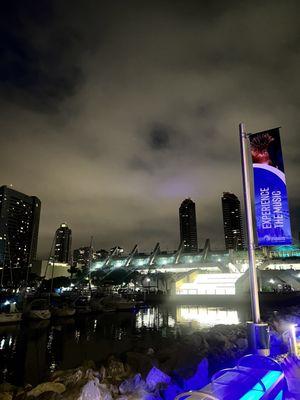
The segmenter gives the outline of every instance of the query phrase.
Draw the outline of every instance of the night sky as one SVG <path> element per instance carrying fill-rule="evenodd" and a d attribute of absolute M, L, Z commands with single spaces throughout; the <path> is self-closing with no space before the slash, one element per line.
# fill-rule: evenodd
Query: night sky
<path fill-rule="evenodd" d="M 199 245 L 209 236 L 215 249 L 224 247 L 220 196 L 223 191 L 231 191 L 241 196 L 241 186 L 238 123 L 243 121 L 251 133 L 282 125 L 282 138 L 294 236 L 300 229 L 299 155 L 300 101 L 299 73 L 300 69 L 299 1 L 162 1 L 77 1 L 18 0 L 2 2 L 0 18 L 1 152 L 0 184 L 13 184 L 15 189 L 40 198 L 42 203 L 39 243 L 39 256 L 47 256 L 54 232 L 61 222 L 67 222 L 73 231 L 73 247 L 88 244 L 92 234 L 96 248 L 108 248 L 118 244 L 129 250 L 137 242 L 141 250 L 148 251 L 160 240 L 162 249 L 176 249 L 179 239 L 178 208 L 184 197 L 192 197 L 197 206 Z"/>

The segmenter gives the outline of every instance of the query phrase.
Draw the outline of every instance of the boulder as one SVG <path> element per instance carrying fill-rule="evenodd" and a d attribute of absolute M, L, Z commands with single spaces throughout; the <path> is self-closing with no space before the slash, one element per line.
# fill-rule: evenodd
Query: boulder
<path fill-rule="evenodd" d="M 23 388 L 18 390 L 18 391 L 15 397 L 14 396 L 14 400 L 21 400 L 28 399 L 27 393 L 32 389 L 32 387 L 31 385 L 27 385 Z M 34 397 L 32 396 L 31 396 L 32 398 Z"/>
<path fill-rule="evenodd" d="M 144 392 L 143 393 L 147 391 L 147 385 L 145 381 L 144 381 L 139 373 L 132 378 L 130 378 L 122 382 L 119 387 L 119 391 L 122 395 L 126 395 L 135 393 L 139 392 L 140 393 Z"/>
<path fill-rule="evenodd" d="M 54 381 L 63 383 L 66 387 L 70 386 L 75 385 L 82 379 L 84 374 L 82 368 L 77 368 L 79 369 L 63 371 L 58 371 L 52 375 L 52 378 L 54 378 Z"/>
<path fill-rule="evenodd" d="M 76 384 L 70 385 L 69 385 L 64 393 L 63 398 L 64 396 L 64 400 L 77 400 L 80 396 L 83 388 L 88 382 L 89 381 L 85 378 L 81 378 Z"/>
<path fill-rule="evenodd" d="M 237 346 L 240 350 L 246 350 L 248 347 L 248 340 L 245 338 L 240 338 L 242 337 L 238 338 L 237 338 L 236 342 L 235 342 Z"/>
<path fill-rule="evenodd" d="M 219 331 L 213 331 L 215 332 L 211 332 L 206 336 L 206 340 L 209 346 L 210 353 L 211 352 L 213 352 L 222 353 L 227 350 L 229 350 L 232 346 L 227 336 Z"/>
<path fill-rule="evenodd" d="M 37 397 L 34 399 L 39 400 L 62 400 L 64 399 L 63 395 L 60 394 L 56 392 L 47 391 L 41 394 Z"/>
<path fill-rule="evenodd" d="M 99 384 L 99 388 L 101 396 L 101 400 L 112 400 L 114 395 L 115 397 L 118 393 L 118 389 L 114 386 L 113 385 Z"/>
<path fill-rule="evenodd" d="M 88 381 L 83 387 L 79 397 L 73 400 L 102 400 L 101 394 L 97 380 L 90 380 L 92 381 Z"/>
<path fill-rule="evenodd" d="M 82 365 L 82 369 L 86 370 L 91 369 L 95 370 L 96 368 L 95 362 L 92 360 L 87 360 L 83 361 Z"/>
<path fill-rule="evenodd" d="M 194 375 L 188 378 L 184 379 L 184 389 L 188 391 L 189 390 L 198 390 L 200 389 L 209 383 L 208 365 L 208 361 L 205 357 L 198 365 Z"/>
<path fill-rule="evenodd" d="M 108 362 L 108 365 L 106 369 L 105 374 L 107 378 L 110 378 L 115 381 L 121 381 L 128 377 L 130 377 L 129 376 L 131 372 L 130 368 L 128 364 L 125 364 L 118 360 L 114 357 L 111 357 Z M 102 373 L 100 370 L 100 374 L 102 375 Z"/>
<path fill-rule="evenodd" d="M 144 378 L 148 373 L 152 367 L 152 359 L 148 356 L 141 353 L 135 352 L 127 352 L 126 355 L 126 360 L 132 370 L 137 373 L 141 373 Z"/>
<path fill-rule="evenodd" d="M 63 400 L 112 400 L 111 390 L 112 386 L 111 385 L 99 384 L 99 380 L 96 378 L 89 380 L 83 379 L 73 386 L 70 386 L 63 395 Z M 116 394 L 117 390 L 114 386 L 113 390 Z"/>
<path fill-rule="evenodd" d="M 154 391 L 157 387 L 162 385 L 162 384 L 166 386 L 170 384 L 171 380 L 170 376 L 169 376 L 162 371 L 155 367 L 152 367 L 147 376 L 146 379 L 147 388 L 151 391 Z"/>
<path fill-rule="evenodd" d="M 7 392 L 15 392 L 17 389 L 17 387 L 9 383 L 5 382 L 4 382 L 0 384 L 0 393 Z"/>
<path fill-rule="evenodd" d="M 57 382 L 45 382 L 47 383 L 42 383 L 37 386 L 31 390 L 26 394 L 29 396 L 37 397 L 41 394 L 45 392 L 53 392 L 61 394 L 61 393 L 65 392 L 66 388 L 64 384 Z"/>
<path fill-rule="evenodd" d="M 6 392 L 1 392 L 0 395 L 0 400 L 12 400 L 13 398 L 13 397 L 12 393 Z"/>
<path fill-rule="evenodd" d="M 197 366 L 203 357 L 203 354 L 193 347 L 186 344 L 182 344 L 165 349 L 158 354 L 157 357 L 159 361 L 159 369 L 168 375 L 170 375 L 175 372 L 177 374 L 183 377 L 183 378 L 190 377 L 195 373 Z"/>

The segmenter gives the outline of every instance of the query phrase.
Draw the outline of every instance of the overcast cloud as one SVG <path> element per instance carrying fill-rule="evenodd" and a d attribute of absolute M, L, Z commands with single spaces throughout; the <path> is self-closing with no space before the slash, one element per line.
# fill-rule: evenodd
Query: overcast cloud
<path fill-rule="evenodd" d="M 300 5 L 299 1 L 226 1 L 222 2 L 186 1 L 37 1 L 7 2 L 0 17 L 1 155 L 0 184 L 13 184 L 15 189 L 40 198 L 42 203 L 39 243 L 39 256 L 45 256 L 49 251 L 54 231 L 61 222 L 67 222 L 73 231 L 73 247 L 89 244 L 90 235 L 94 236 L 95 248 L 108 248 L 117 244 L 129 249 L 138 242 L 141 250 L 150 250 L 159 240 L 163 249 L 174 249 L 179 242 L 178 208 L 184 197 L 192 197 L 197 206 L 198 233 L 200 245 L 210 236 L 214 248 L 223 247 L 223 229 L 220 197 L 223 191 L 231 191 L 241 196 L 241 186 L 238 123 L 243 121 L 250 132 L 281 126 L 294 236 L 298 236 L 300 211 L 299 176 L 299 120 L 300 90 L 299 21 Z"/>

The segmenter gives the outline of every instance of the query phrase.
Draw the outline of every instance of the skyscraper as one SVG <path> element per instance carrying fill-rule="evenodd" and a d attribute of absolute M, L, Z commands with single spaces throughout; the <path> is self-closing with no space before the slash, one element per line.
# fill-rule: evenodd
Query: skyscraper
<path fill-rule="evenodd" d="M 236 195 L 228 192 L 224 192 L 222 198 L 223 222 L 224 226 L 225 244 L 227 250 L 229 249 L 242 250 L 245 248 L 242 221 L 240 202 Z"/>
<path fill-rule="evenodd" d="M 0 186 L 0 267 L 16 269 L 21 269 L 29 266 L 36 257 L 39 223 L 41 206 L 41 202 L 37 197 L 24 194 L 6 186 Z"/>
<path fill-rule="evenodd" d="M 68 227 L 66 223 L 62 223 L 60 227 L 56 230 L 55 239 L 55 243 L 54 258 L 56 262 L 67 263 L 70 261 L 71 251 L 72 232 L 70 228 Z"/>
<path fill-rule="evenodd" d="M 73 263 L 76 264 L 80 264 L 86 266 L 88 265 L 90 261 L 92 261 L 94 252 L 92 247 L 80 247 L 82 248 L 74 249 L 73 254 Z"/>
<path fill-rule="evenodd" d="M 198 252 L 197 229 L 195 203 L 189 198 L 183 201 L 179 209 L 180 233 L 180 239 L 184 246 L 184 252 Z"/>

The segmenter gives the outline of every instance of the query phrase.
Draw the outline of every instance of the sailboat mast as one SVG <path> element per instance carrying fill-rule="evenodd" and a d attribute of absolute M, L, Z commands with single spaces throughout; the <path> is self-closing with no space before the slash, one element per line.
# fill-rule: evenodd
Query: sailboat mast
<path fill-rule="evenodd" d="M 88 276 L 89 288 L 91 291 L 91 264 L 92 252 L 93 236 L 91 236 L 90 240 L 89 253 L 88 270 Z"/>

